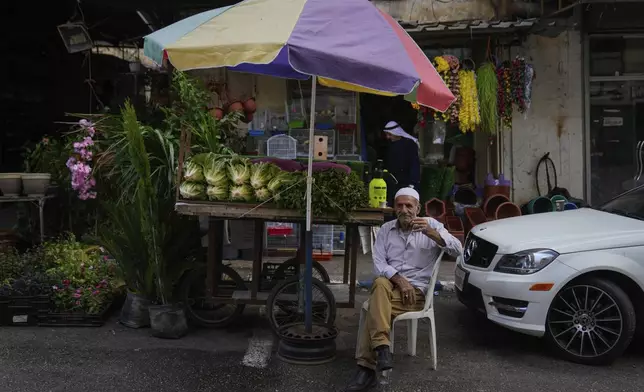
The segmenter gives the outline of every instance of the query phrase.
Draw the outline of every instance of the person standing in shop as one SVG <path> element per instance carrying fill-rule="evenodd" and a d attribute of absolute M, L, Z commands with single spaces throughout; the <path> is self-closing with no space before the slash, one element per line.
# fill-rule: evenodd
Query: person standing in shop
<path fill-rule="evenodd" d="M 420 188 L 420 173 L 419 144 L 418 140 L 403 130 L 403 129 L 396 121 L 389 121 L 383 130 L 387 139 L 390 141 L 387 151 L 385 162 L 385 167 L 392 176 L 384 176 L 387 183 L 387 200 L 389 206 L 393 206 L 394 196 L 401 188 L 412 187 L 417 190 Z"/>

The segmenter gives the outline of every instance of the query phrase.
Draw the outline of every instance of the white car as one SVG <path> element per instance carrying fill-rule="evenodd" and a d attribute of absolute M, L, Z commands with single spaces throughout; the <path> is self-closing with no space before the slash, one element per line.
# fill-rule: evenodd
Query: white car
<path fill-rule="evenodd" d="M 518 332 L 545 338 L 560 355 L 571 361 L 587 364 L 608 364 L 620 356 L 632 341 L 637 328 L 644 332 L 644 187 L 638 187 L 615 198 L 600 207 L 539 214 L 488 222 L 474 227 L 466 239 L 463 255 L 456 262 L 455 283 L 458 299 L 467 306 L 484 312 L 489 320 Z"/>

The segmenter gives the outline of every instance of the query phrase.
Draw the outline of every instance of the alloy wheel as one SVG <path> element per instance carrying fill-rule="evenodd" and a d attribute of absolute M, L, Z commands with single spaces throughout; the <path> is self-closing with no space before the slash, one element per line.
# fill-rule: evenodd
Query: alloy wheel
<path fill-rule="evenodd" d="M 566 288 L 559 293 L 553 302 L 549 311 L 548 320 L 549 331 L 557 345 L 571 355 L 582 358 L 593 358 L 601 356 L 612 350 L 618 343 L 624 331 L 624 319 L 617 302 L 610 294 L 600 288 L 589 285 L 574 285 Z"/>

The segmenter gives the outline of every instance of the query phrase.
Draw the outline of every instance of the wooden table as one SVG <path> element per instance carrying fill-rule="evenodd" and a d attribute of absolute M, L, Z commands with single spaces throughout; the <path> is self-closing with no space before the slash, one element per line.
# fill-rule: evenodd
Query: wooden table
<path fill-rule="evenodd" d="M 207 289 L 210 294 L 217 292 L 217 267 L 222 264 L 224 229 L 224 220 L 251 220 L 255 222 L 254 229 L 254 253 L 251 286 L 250 291 L 234 291 L 232 297 L 228 298 L 217 297 L 216 302 L 239 304 L 262 305 L 266 304 L 269 292 L 260 292 L 260 285 L 262 266 L 264 227 L 265 222 L 305 223 L 305 216 L 297 211 L 278 208 L 274 206 L 266 205 L 261 207 L 255 204 L 184 201 L 180 201 L 175 204 L 175 209 L 180 215 L 209 216 L 207 268 Z M 360 246 L 358 227 L 381 225 L 384 219 L 383 209 L 361 209 L 353 212 L 347 221 L 339 222 L 337 218 L 329 216 L 319 216 L 313 217 L 313 222 L 317 224 L 342 224 L 346 226 L 346 236 L 343 275 L 343 284 L 328 284 L 334 295 L 337 307 L 354 307 L 355 303 L 357 257 Z M 301 265 L 305 264 L 304 239 L 305 232 L 303 229 L 297 256 Z"/>

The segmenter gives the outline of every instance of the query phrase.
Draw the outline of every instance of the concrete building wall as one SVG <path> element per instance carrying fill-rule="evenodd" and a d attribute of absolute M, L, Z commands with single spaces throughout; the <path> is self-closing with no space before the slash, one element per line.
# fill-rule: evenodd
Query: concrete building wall
<path fill-rule="evenodd" d="M 549 152 L 557 170 L 558 186 L 567 188 L 574 197 L 582 198 L 584 193 L 583 100 L 582 88 L 583 82 L 581 41 L 579 32 L 572 31 L 563 33 L 556 38 L 530 36 L 522 46 L 513 50 L 513 56 L 522 55 L 535 66 L 536 78 L 533 84 L 532 103 L 530 110 L 524 115 L 515 111 L 513 118 L 513 129 L 503 132 L 503 164 L 505 175 L 513 180 L 513 198 L 516 203 L 525 203 L 537 195 L 536 178 L 536 168 L 539 160 L 545 153 Z M 542 169 L 539 174 L 541 193 L 547 192 L 545 173 L 541 174 Z"/>
<path fill-rule="evenodd" d="M 456 0 L 445 2 L 430 0 L 371 0 L 375 5 L 383 11 L 386 12 L 395 19 L 405 21 L 410 21 L 422 23 L 435 22 L 447 22 L 479 19 L 484 20 L 489 20 L 494 19 L 495 11 L 491 1 L 487 0 Z"/>

